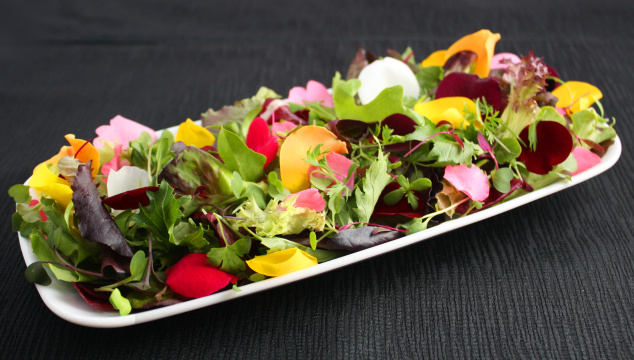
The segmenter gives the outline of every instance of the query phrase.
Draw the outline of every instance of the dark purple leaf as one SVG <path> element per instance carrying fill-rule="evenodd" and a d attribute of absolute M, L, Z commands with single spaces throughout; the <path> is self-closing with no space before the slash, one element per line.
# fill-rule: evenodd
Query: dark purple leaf
<path fill-rule="evenodd" d="M 289 121 L 297 125 L 303 125 L 307 123 L 307 119 L 301 117 L 290 111 L 289 106 L 283 101 L 278 99 L 270 98 L 263 103 L 262 109 L 259 115 L 267 120 L 267 124 L 272 124 L 273 121 L 278 122 L 283 121 Z M 264 115 L 268 111 L 272 114 L 266 118 Z M 269 109 L 272 105 L 276 108 Z"/>
<path fill-rule="evenodd" d="M 78 227 L 82 237 L 88 240 L 103 244 L 107 246 L 120 256 L 131 258 L 133 255 L 132 251 L 114 220 L 103 204 L 96 186 L 93 181 L 91 173 L 90 162 L 79 166 L 77 175 L 71 186 L 73 192 L 72 199 L 75 209 L 75 214 L 79 221 Z"/>
<path fill-rule="evenodd" d="M 402 232 L 396 231 L 374 226 L 367 226 L 359 228 L 342 230 L 333 237 L 325 242 L 324 247 L 331 250 L 338 250 L 359 251 L 365 249 L 391 241 L 406 235 Z"/>
<path fill-rule="evenodd" d="M 107 278 L 120 280 L 124 279 L 129 276 L 130 272 L 130 259 L 126 257 L 121 256 L 117 254 L 107 246 L 102 244 L 102 258 L 101 271 L 103 275 Z"/>
<path fill-rule="evenodd" d="M 147 191 L 155 192 L 159 189 L 158 186 L 150 186 L 141 188 L 128 191 L 103 199 L 103 203 L 108 206 L 114 209 L 119 210 L 137 209 L 141 206 L 148 206 L 150 201 L 147 195 Z"/>

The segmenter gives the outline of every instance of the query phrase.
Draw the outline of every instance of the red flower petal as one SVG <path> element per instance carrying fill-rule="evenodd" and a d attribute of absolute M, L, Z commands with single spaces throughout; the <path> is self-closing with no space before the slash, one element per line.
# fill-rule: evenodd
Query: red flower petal
<path fill-rule="evenodd" d="M 119 210 L 137 209 L 141 206 L 149 206 L 150 200 L 147 195 L 147 191 L 156 192 L 160 188 L 157 186 L 149 186 L 132 190 L 131 190 L 103 199 L 103 203 L 108 206 L 114 209 Z"/>
<path fill-rule="evenodd" d="M 542 121 L 537 124 L 536 130 L 537 134 L 537 144 L 535 152 L 528 147 L 522 146 L 522 151 L 518 159 L 525 163 L 527 170 L 537 174 L 544 175 L 551 171 L 554 167 L 567 159 L 573 148 L 573 140 L 571 135 L 567 128 L 557 122 L 551 121 Z M 529 142 L 528 137 L 529 125 L 519 134 L 522 141 L 528 146 Z"/>
<path fill-rule="evenodd" d="M 235 276 L 217 269 L 206 261 L 207 257 L 206 254 L 198 253 L 190 253 L 182 258 L 180 261 L 165 271 L 167 277 L 166 282 L 175 293 L 191 298 L 198 298 L 207 296 L 225 287 L 230 283 L 236 283 L 238 278 Z"/>
<path fill-rule="evenodd" d="M 246 142 L 247 147 L 252 150 L 266 156 L 266 161 L 264 167 L 268 166 L 276 157 L 279 146 L 276 136 L 272 135 L 267 123 L 262 117 L 256 117 L 251 124 L 247 135 Z"/>
<path fill-rule="evenodd" d="M 477 75 L 464 73 L 455 72 L 448 75 L 440 82 L 436 92 L 436 99 L 447 97 L 466 97 L 474 100 L 484 97 L 487 103 L 492 106 L 497 111 L 501 111 L 503 101 L 502 92 L 497 81 L 493 78 L 481 78 Z"/>
<path fill-rule="evenodd" d="M 386 186 L 382 193 L 380 198 L 375 207 L 372 217 L 378 217 L 400 215 L 411 218 L 417 218 L 426 215 L 428 212 L 429 190 L 421 192 L 415 191 L 414 193 L 418 200 L 418 210 L 413 210 L 411 205 L 408 202 L 406 197 L 404 196 L 402 200 L 396 204 L 391 206 L 385 204 L 382 199 L 390 192 L 401 187 L 397 182 L 392 182 Z"/>

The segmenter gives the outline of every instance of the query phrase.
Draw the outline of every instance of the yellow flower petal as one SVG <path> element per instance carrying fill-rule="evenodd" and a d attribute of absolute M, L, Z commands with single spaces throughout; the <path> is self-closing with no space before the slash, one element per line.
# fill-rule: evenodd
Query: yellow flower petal
<path fill-rule="evenodd" d="M 321 152 L 332 151 L 339 154 L 347 154 L 346 144 L 338 139 L 337 136 L 325 128 L 320 126 L 307 125 L 302 127 L 288 136 L 282 145 L 280 151 L 280 167 L 281 179 L 284 187 L 288 189 L 292 194 L 310 188 L 308 173 L 310 164 L 303 160 L 307 158 L 307 152 L 314 149 L 321 143 Z"/>
<path fill-rule="evenodd" d="M 447 97 L 422 103 L 419 103 L 414 106 L 414 111 L 426 117 L 433 122 L 437 123 L 444 120 L 449 122 L 456 128 L 465 128 L 471 123 L 465 119 L 465 114 L 464 109 L 466 105 L 470 112 L 475 112 L 475 104 L 471 99 L 464 97 Z M 475 127 L 479 127 L 478 123 Z"/>
<path fill-rule="evenodd" d="M 90 143 L 84 140 L 78 139 L 77 140 L 73 134 L 67 134 L 65 137 L 68 142 L 69 142 L 73 149 L 73 154 L 80 162 L 86 163 L 92 161 L 91 168 L 91 172 L 93 179 L 97 175 L 100 165 L 100 156 L 98 150 Z"/>
<path fill-rule="evenodd" d="M 499 33 L 492 34 L 489 30 L 484 29 L 466 36 L 460 39 L 450 46 L 445 55 L 445 62 L 452 56 L 459 52 L 467 50 L 475 52 L 477 55 L 474 73 L 481 77 L 485 77 L 489 76 L 490 70 L 491 59 L 494 54 L 495 45 L 501 37 Z"/>
<path fill-rule="evenodd" d="M 247 260 L 246 262 L 249 267 L 256 272 L 266 276 L 276 277 L 316 265 L 318 262 L 316 258 L 297 248 L 290 248 L 288 249 L 261 256 L 256 257 L 251 260 Z"/>
<path fill-rule="evenodd" d="M 552 91 L 552 94 L 559 99 L 556 105 L 558 107 L 565 108 L 570 113 L 574 113 L 588 108 L 597 100 L 602 99 L 602 93 L 598 88 L 588 83 L 576 81 L 568 81 Z"/>
<path fill-rule="evenodd" d="M 215 138 L 213 134 L 205 128 L 201 126 L 194 123 L 191 119 L 187 119 L 186 121 L 180 124 L 179 128 L 175 137 L 175 142 L 181 141 L 187 145 L 191 145 L 200 148 L 207 146 L 211 146 L 215 143 Z"/>
<path fill-rule="evenodd" d="M 421 64 L 423 67 L 434 66 L 444 66 L 446 59 L 445 54 L 446 56 L 447 50 L 438 50 L 429 55 L 426 59 L 423 60 Z"/>
<path fill-rule="evenodd" d="M 32 188 L 47 195 L 65 207 L 69 204 L 72 199 L 72 191 L 69 182 L 61 178 L 54 173 L 46 166 L 37 166 L 28 184 Z"/>

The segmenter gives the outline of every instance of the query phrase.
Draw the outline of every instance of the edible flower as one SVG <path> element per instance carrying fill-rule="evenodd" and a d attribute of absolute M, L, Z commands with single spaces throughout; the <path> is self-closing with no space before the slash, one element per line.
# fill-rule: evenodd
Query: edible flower
<path fill-rule="evenodd" d="M 318 171 L 318 168 L 312 165 L 309 168 L 309 176 L 333 180 L 337 182 L 342 183 L 346 180 L 350 168 L 354 163 L 345 156 L 332 152 L 325 155 L 327 165 L 334 175 L 335 179 L 333 179 L 326 175 Z M 352 193 L 354 186 L 354 175 L 349 177 L 345 183 L 348 190 L 347 195 Z M 334 186 L 334 181 L 329 187 Z"/>
<path fill-rule="evenodd" d="M 318 212 L 324 211 L 326 203 L 322 196 L 316 188 L 310 188 L 288 196 L 283 200 L 282 204 L 287 203 L 290 201 L 294 207 L 302 208 L 306 208 Z"/>
<path fill-rule="evenodd" d="M 440 83 L 436 91 L 435 99 L 460 96 L 469 98 L 474 100 L 484 98 L 488 104 L 492 106 L 497 112 L 502 110 L 503 97 L 501 89 L 497 80 L 493 78 L 481 78 L 477 75 L 457 72 L 453 72 L 446 76 Z"/>
<path fill-rule="evenodd" d="M 554 121 L 540 121 L 535 127 L 537 143 L 534 151 L 529 146 L 521 145 L 522 151 L 517 160 L 524 162 L 528 171 L 537 174 L 544 175 L 550 172 L 554 167 L 567 159 L 573 149 L 573 140 L 569 131 L 562 125 Z M 520 134 L 520 138 L 524 144 L 529 145 L 529 125 Z"/>
<path fill-rule="evenodd" d="M 448 121 L 456 128 L 465 129 L 471 122 L 465 119 L 466 114 L 464 110 L 466 105 L 470 112 L 475 112 L 475 104 L 471 99 L 464 97 L 444 97 L 446 98 L 437 99 L 423 103 L 419 103 L 414 106 L 414 111 L 426 117 L 436 124 L 442 121 Z M 476 128 L 481 127 L 480 124 L 476 124 Z"/>
<path fill-rule="evenodd" d="M 110 120 L 110 125 L 103 125 L 97 128 L 96 132 L 98 136 L 94 139 L 93 143 L 96 149 L 101 149 L 107 141 L 116 144 L 120 144 L 123 146 L 123 150 L 127 149 L 130 141 L 133 141 L 140 137 L 143 132 L 147 132 L 155 141 L 157 137 L 155 130 L 119 115 L 118 115 Z"/>
<path fill-rule="evenodd" d="M 316 265 L 318 262 L 316 258 L 297 248 L 291 248 L 260 256 L 256 256 L 255 258 L 246 261 L 247 265 L 254 271 L 262 275 L 274 277 L 280 276 L 299 270 Z"/>
<path fill-rule="evenodd" d="M 278 137 L 279 137 L 284 135 L 292 130 L 297 127 L 297 125 L 290 121 L 283 121 L 279 122 L 273 122 L 271 126 L 271 130 L 272 134 Z"/>
<path fill-rule="evenodd" d="M 198 253 L 191 253 L 186 255 L 174 265 L 165 271 L 167 277 L 166 282 L 173 291 L 183 296 L 191 298 L 198 298 L 210 295 L 225 287 L 230 283 L 236 283 L 238 279 L 236 276 L 217 269 L 207 262 L 207 258 L 206 254 Z"/>
<path fill-rule="evenodd" d="M 378 96 L 384 89 L 399 85 L 403 87 L 403 96 L 418 99 L 420 92 L 420 88 L 417 78 L 407 64 L 394 58 L 389 57 L 381 60 L 376 60 L 364 68 L 359 75 L 358 79 L 362 82 L 357 94 L 362 104 L 368 104 Z"/>
<path fill-rule="evenodd" d="M 597 100 L 602 99 L 602 92 L 596 87 L 588 83 L 576 81 L 568 81 L 563 84 L 552 91 L 552 94 L 559 99 L 556 105 L 559 108 L 566 109 L 569 114 L 572 114 L 590 107 Z"/>
<path fill-rule="evenodd" d="M 589 169 L 601 163 L 601 159 L 598 155 L 587 149 L 583 147 L 578 146 L 573 149 L 572 153 L 577 163 L 577 170 L 570 175 L 576 175 Z"/>
<path fill-rule="evenodd" d="M 521 62 L 521 58 L 513 53 L 499 53 L 494 55 L 491 59 L 491 63 L 490 68 L 492 70 L 500 69 L 504 69 L 508 68 L 512 64 L 516 64 Z"/>
<path fill-rule="evenodd" d="M 66 208 L 72 199 L 73 190 L 71 190 L 70 183 L 66 180 L 61 178 L 50 170 L 48 166 L 45 165 L 36 167 L 31 178 L 30 179 L 28 185 L 35 190 L 47 195 Z"/>
<path fill-rule="evenodd" d="M 463 164 L 445 167 L 444 179 L 448 181 L 455 189 L 465 194 L 474 201 L 484 201 L 489 195 L 490 185 L 489 187 L 488 177 L 481 169 L 474 165 L 470 167 Z"/>
<path fill-rule="evenodd" d="M 473 72 L 481 77 L 488 77 L 491 69 L 491 60 L 494 54 L 494 49 L 497 42 L 501 37 L 498 33 L 493 33 L 489 30 L 484 29 L 459 39 L 454 43 L 445 51 L 441 50 L 433 53 L 423 61 L 422 66 L 443 66 L 453 56 L 463 51 L 472 51 L 477 55 Z"/>
<path fill-rule="evenodd" d="M 334 106 L 332 97 L 325 86 L 321 83 L 313 80 L 307 82 L 306 88 L 300 87 L 296 87 L 292 88 L 289 92 L 288 98 L 288 102 L 302 105 L 305 102 L 311 102 L 320 101 L 322 106 L 332 107 Z"/>
<path fill-rule="evenodd" d="M 147 170 L 132 166 L 124 166 L 119 169 L 110 171 L 107 189 L 108 197 L 109 197 L 128 191 L 149 186 L 149 176 Z"/>
<path fill-rule="evenodd" d="M 124 166 L 131 165 L 127 160 L 121 160 L 121 153 L 123 148 L 123 144 L 116 144 L 114 147 L 114 155 L 112 159 L 108 162 L 104 163 L 102 166 L 101 171 L 104 176 L 104 181 L 107 185 L 108 178 L 108 174 L 109 175 L 111 171 L 116 171 L 120 169 Z"/>
<path fill-rule="evenodd" d="M 190 145 L 200 148 L 213 145 L 215 141 L 215 137 L 210 131 L 203 127 L 194 123 L 189 117 L 185 122 L 181 123 L 178 130 L 174 140 L 176 142 L 180 141 L 184 143 L 189 146 Z"/>
<path fill-rule="evenodd" d="M 284 187 L 294 193 L 310 188 L 310 183 L 308 175 L 310 164 L 305 161 L 308 152 L 314 149 L 321 144 L 321 152 L 333 152 L 345 155 L 348 151 L 345 143 L 341 141 L 331 132 L 325 128 L 320 126 L 309 125 L 302 127 L 288 136 L 285 140 L 281 147 L 279 156 L 281 179 Z"/>
<path fill-rule="evenodd" d="M 268 166 L 276 157 L 279 146 L 277 137 L 272 134 L 266 121 L 262 118 L 258 116 L 251 122 L 246 139 L 246 146 L 250 149 L 267 157 L 264 167 Z"/>
<path fill-rule="evenodd" d="M 65 156 L 72 156 L 84 163 L 92 161 L 91 173 L 94 179 L 98 172 L 100 163 L 100 157 L 99 153 L 95 147 L 87 141 L 75 138 L 74 134 L 67 134 L 65 137 L 71 146 L 64 146 L 60 149 L 59 153 L 46 161 L 38 165 L 36 169 L 40 167 L 58 163 L 61 158 Z"/>

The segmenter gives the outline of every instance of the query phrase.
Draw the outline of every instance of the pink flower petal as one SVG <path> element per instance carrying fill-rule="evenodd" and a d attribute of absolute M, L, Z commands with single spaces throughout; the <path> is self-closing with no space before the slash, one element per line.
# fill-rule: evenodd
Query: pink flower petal
<path fill-rule="evenodd" d="M 297 87 L 292 88 L 289 92 L 288 101 L 292 103 L 300 104 L 304 104 L 304 101 L 309 102 L 321 101 L 321 105 L 329 107 L 333 107 L 333 101 L 332 97 L 325 86 L 319 82 L 312 80 L 310 80 L 307 84 L 306 88 Z"/>
<path fill-rule="evenodd" d="M 288 121 L 284 121 L 280 122 L 274 122 L 271 126 L 271 131 L 273 135 L 277 136 L 278 133 L 285 133 L 297 127 L 297 125 L 292 122 Z"/>
<path fill-rule="evenodd" d="M 177 263 L 165 271 L 167 277 L 166 282 L 173 291 L 181 295 L 191 298 L 198 298 L 207 296 L 225 287 L 230 283 L 236 283 L 238 278 L 235 276 L 217 269 L 206 261 L 207 257 L 206 254 L 196 253 L 191 253 L 186 255 Z"/>
<path fill-rule="evenodd" d="M 320 212 L 324 210 L 326 203 L 325 201 L 319 192 L 319 190 L 315 188 L 310 188 L 294 194 L 289 195 L 285 200 L 291 197 L 297 196 L 297 197 L 293 206 L 298 207 L 302 207 L 306 208 Z"/>
<path fill-rule="evenodd" d="M 103 147 L 103 142 L 107 142 L 109 141 L 114 143 L 123 145 L 123 149 L 128 149 L 128 143 L 140 137 L 143 132 L 146 132 L 151 135 L 154 141 L 157 137 L 156 133 L 150 128 L 118 115 L 110 121 L 110 125 L 103 125 L 97 128 L 96 132 L 98 136 L 94 139 L 93 144 L 97 149 Z"/>
<path fill-rule="evenodd" d="M 335 173 L 335 178 L 340 182 L 344 181 L 348 174 L 349 168 L 354 164 L 351 160 L 344 156 L 333 152 L 331 152 L 325 155 L 326 161 L 331 170 Z M 354 176 L 351 176 L 345 184 L 349 191 L 348 194 L 352 193 L 354 186 Z M 317 167 L 311 165 L 308 172 L 310 178 L 311 173 L 317 169 Z M 326 178 L 326 176 L 320 173 L 314 173 L 313 176 L 317 177 Z"/>
<path fill-rule="evenodd" d="M 117 144 L 114 148 L 114 156 L 111 161 L 107 162 L 102 165 L 101 171 L 104 176 L 104 181 L 107 185 L 107 178 L 111 171 L 118 171 L 121 167 L 131 165 L 127 160 L 121 160 L 120 154 L 122 151 L 123 144 Z"/>
<path fill-rule="evenodd" d="M 273 161 L 277 155 L 279 145 L 277 141 L 277 137 L 272 135 L 267 124 L 266 120 L 260 117 L 256 117 L 250 125 L 246 140 L 247 147 L 252 150 L 266 156 L 267 159 L 263 167 L 267 166 Z"/>
<path fill-rule="evenodd" d="M 571 174 L 576 175 L 597 165 L 601 163 L 601 159 L 598 155 L 587 149 L 582 147 L 575 147 L 572 152 L 572 153 L 575 158 L 577 162 L 577 170 Z"/>
<path fill-rule="evenodd" d="M 491 70 L 498 69 L 505 69 L 509 66 L 508 61 L 512 63 L 520 63 L 521 59 L 516 55 L 511 53 L 498 53 L 500 54 L 495 54 L 491 59 L 491 64 L 490 68 Z M 503 62 L 501 61 L 507 58 L 507 62 Z"/>
<path fill-rule="evenodd" d="M 455 166 L 447 166 L 445 170 L 445 174 L 444 178 L 448 181 L 458 190 L 464 193 L 473 200 L 478 201 L 483 201 L 488 197 L 490 188 L 487 175 L 476 166 L 472 165 L 470 168 L 463 164 Z"/>

